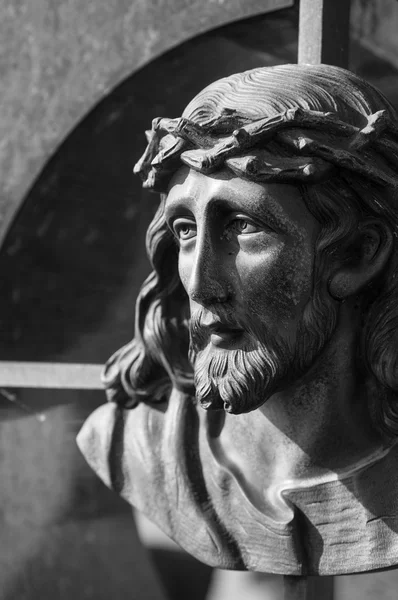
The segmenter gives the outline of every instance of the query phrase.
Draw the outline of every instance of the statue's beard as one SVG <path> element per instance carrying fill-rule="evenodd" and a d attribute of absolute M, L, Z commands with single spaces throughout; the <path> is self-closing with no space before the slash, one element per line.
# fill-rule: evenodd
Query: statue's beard
<path fill-rule="evenodd" d="M 238 414 L 248 412 L 259 407 L 276 392 L 286 387 L 306 373 L 313 364 L 331 337 L 336 326 L 337 310 L 331 302 L 324 302 L 318 297 L 311 301 L 297 326 L 296 344 L 292 348 L 281 335 L 271 333 L 260 318 L 246 318 L 237 322 L 231 312 L 220 306 L 210 311 L 202 310 L 192 316 L 190 326 L 190 359 L 194 369 L 196 398 L 204 409 L 225 409 L 228 413 Z M 231 326 L 243 329 L 239 348 L 224 350 L 214 347 L 210 340 L 210 330 L 203 324 L 210 312 Z"/>

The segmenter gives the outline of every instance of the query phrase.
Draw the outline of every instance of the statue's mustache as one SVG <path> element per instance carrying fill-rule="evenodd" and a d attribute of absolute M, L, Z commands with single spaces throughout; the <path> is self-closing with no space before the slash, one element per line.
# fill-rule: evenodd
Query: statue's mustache
<path fill-rule="evenodd" d="M 237 313 L 225 307 L 218 307 L 220 308 L 210 310 L 206 309 L 202 309 L 196 312 L 191 316 L 190 323 L 192 329 L 196 331 L 196 328 L 211 329 L 218 326 L 234 329 L 245 329 L 244 323 Z"/>
<path fill-rule="evenodd" d="M 254 325 L 238 311 L 225 305 L 220 305 L 219 307 L 210 309 L 201 309 L 192 314 L 189 326 L 191 351 L 197 352 L 202 349 L 208 342 L 211 333 L 222 330 L 222 331 L 229 330 L 252 334 Z"/>

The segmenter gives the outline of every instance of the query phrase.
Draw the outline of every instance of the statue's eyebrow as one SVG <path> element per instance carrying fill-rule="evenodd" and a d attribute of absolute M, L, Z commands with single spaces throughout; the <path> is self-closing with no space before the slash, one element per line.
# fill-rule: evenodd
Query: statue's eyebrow
<path fill-rule="evenodd" d="M 206 205 L 206 212 L 215 213 L 217 209 L 226 213 L 232 211 L 241 212 L 253 218 L 263 222 L 277 233 L 287 235 L 296 229 L 289 215 L 285 210 L 279 199 L 269 192 L 265 190 L 262 198 L 252 202 L 244 197 L 250 192 L 246 190 L 241 190 L 234 192 L 233 188 L 228 191 L 214 190 L 214 195 L 208 198 Z M 196 202 L 200 201 L 200 194 L 198 197 L 196 185 L 191 187 L 188 193 L 178 193 L 174 195 L 168 195 L 165 201 L 165 220 L 169 226 L 174 218 L 184 216 L 190 218 L 194 218 Z"/>
<path fill-rule="evenodd" d="M 271 199 L 271 197 L 267 195 L 263 202 L 256 205 L 254 209 L 246 204 L 232 198 L 227 199 L 223 198 L 215 197 L 209 203 L 209 210 L 217 209 L 240 212 L 259 219 L 267 224 L 277 233 L 284 234 L 288 234 L 291 229 L 289 226 L 289 218 L 284 213 L 283 209 L 280 209 L 280 216 L 279 218 L 275 216 L 275 211 L 270 209 L 267 205 L 267 199 Z"/>
<path fill-rule="evenodd" d="M 175 217 L 180 216 L 183 214 L 192 214 L 191 208 L 188 208 L 189 204 L 192 200 L 184 197 L 179 197 L 169 201 L 170 200 L 166 199 L 165 204 L 165 208 L 164 213 L 166 222 L 169 226 L 171 220 Z"/>
<path fill-rule="evenodd" d="M 289 232 L 290 229 L 288 224 L 290 220 L 284 214 L 284 210 L 281 210 L 281 214 L 277 218 L 275 215 L 275 211 L 271 211 L 264 203 L 259 206 L 258 210 L 261 214 L 261 217 L 265 219 L 267 222 L 276 232 L 285 234 Z"/>

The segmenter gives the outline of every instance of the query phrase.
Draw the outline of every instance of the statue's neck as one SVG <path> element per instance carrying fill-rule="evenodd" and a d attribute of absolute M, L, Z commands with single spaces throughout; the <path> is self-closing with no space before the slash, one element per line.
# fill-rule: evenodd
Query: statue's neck
<path fill-rule="evenodd" d="M 259 409 L 245 415 L 227 417 L 219 441 L 225 448 L 249 483 L 253 485 L 277 485 L 290 481 L 309 481 L 355 468 L 358 462 L 373 461 L 376 452 L 383 447 L 383 441 L 372 424 L 369 414 L 369 397 L 375 391 L 359 372 L 356 365 L 356 352 L 357 342 L 351 328 L 341 321 L 327 347 L 307 374 L 288 388 L 274 395 Z"/>
<path fill-rule="evenodd" d="M 289 458 L 289 475 L 300 477 L 303 471 L 310 473 L 325 469 L 338 470 L 355 463 L 367 454 L 371 454 L 381 441 L 372 424 L 369 413 L 369 404 L 370 384 L 359 374 L 355 364 L 355 349 L 353 342 L 344 334 L 335 336 L 309 374 L 287 389 L 273 396 L 260 409 L 264 421 L 263 426 L 272 437 L 276 446 Z"/>

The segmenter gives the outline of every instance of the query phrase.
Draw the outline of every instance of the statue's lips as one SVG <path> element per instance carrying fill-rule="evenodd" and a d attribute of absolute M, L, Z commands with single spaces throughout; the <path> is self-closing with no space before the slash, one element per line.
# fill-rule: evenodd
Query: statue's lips
<path fill-rule="evenodd" d="M 216 346 L 227 349 L 231 349 L 239 347 L 239 343 L 243 336 L 244 330 L 240 328 L 235 328 L 221 324 L 220 322 L 209 327 L 210 331 L 210 340 L 213 345 Z"/>

